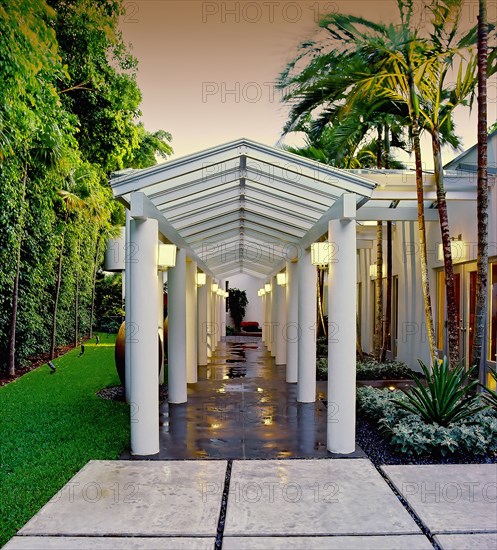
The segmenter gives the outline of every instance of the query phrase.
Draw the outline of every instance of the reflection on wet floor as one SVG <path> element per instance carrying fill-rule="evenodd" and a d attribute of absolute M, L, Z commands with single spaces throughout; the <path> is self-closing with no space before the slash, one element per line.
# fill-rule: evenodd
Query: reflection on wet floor
<path fill-rule="evenodd" d="M 245 337 L 243 342 L 238 336 L 234 341 L 222 342 L 208 366 L 199 368 L 199 382 L 188 386 L 188 403 L 177 405 L 165 403 L 160 408 L 161 451 L 159 459 L 217 458 L 305 458 L 330 456 L 326 449 L 326 409 L 324 404 L 326 383 L 318 383 L 318 399 L 316 403 L 304 404 L 296 402 L 296 384 L 287 384 L 285 380 L 285 366 L 278 366 L 257 337 Z"/>

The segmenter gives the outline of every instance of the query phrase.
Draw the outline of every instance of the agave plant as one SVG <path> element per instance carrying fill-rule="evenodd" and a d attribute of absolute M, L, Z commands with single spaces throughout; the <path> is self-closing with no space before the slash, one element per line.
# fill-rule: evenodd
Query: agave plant
<path fill-rule="evenodd" d="M 432 372 L 419 360 L 420 365 L 426 378 L 425 385 L 415 373 L 413 376 L 416 386 L 404 391 L 407 397 L 407 402 L 395 400 L 394 402 L 400 407 L 414 414 L 418 415 L 427 423 L 445 426 L 468 417 L 481 410 L 485 409 L 489 405 L 478 405 L 478 398 L 475 391 L 478 382 L 475 380 L 471 381 L 471 376 L 473 369 L 465 370 L 464 366 L 460 366 L 450 369 L 447 357 L 444 357 L 443 361 L 435 357 Z"/>
<path fill-rule="evenodd" d="M 483 386 L 486 392 L 483 396 L 485 400 L 489 405 L 497 410 L 497 391 L 491 389 L 487 386 Z M 495 371 L 489 370 L 490 375 L 491 375 L 496 382 L 497 384 L 497 372 Z"/>

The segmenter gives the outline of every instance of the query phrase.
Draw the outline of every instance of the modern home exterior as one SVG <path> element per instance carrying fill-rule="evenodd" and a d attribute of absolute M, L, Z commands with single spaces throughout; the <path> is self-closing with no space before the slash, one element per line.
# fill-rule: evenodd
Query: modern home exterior
<path fill-rule="evenodd" d="M 127 207 L 125 243 L 112 243 L 124 253 L 113 255 L 125 270 L 126 316 L 126 396 L 131 405 L 131 445 L 134 455 L 146 456 L 158 453 L 157 335 L 162 329 L 163 280 L 168 279 L 168 387 L 170 404 L 187 402 L 187 384 L 197 382 L 197 366 L 206 364 L 224 334 L 227 321 L 225 284 L 247 290 L 249 305 L 247 320 L 258 321 L 263 328 L 263 340 L 278 365 L 286 365 L 286 382 L 297 384 L 297 400 L 304 403 L 315 401 L 316 263 L 327 269 L 326 311 L 332 328 L 329 332 L 328 451 L 347 454 L 355 450 L 355 371 L 357 315 L 363 351 L 371 352 L 374 317 L 374 283 L 370 267 L 376 261 L 376 221 L 393 222 L 393 259 L 392 342 L 390 355 L 415 367 L 418 358 L 429 363 L 419 262 L 415 181 L 413 172 L 384 170 L 342 171 L 244 138 L 144 170 L 128 170 L 113 174 L 111 184 L 115 197 Z M 471 149 L 447 166 L 445 182 L 452 235 L 462 235 L 454 245 L 460 318 L 462 360 L 469 356 L 476 261 L 476 173 L 471 169 L 460 169 L 472 163 Z M 424 173 L 429 271 L 438 346 L 443 353 L 446 343 L 442 262 L 437 258 L 440 235 L 433 174 Z M 486 347 L 490 366 L 495 365 L 497 290 L 497 238 L 495 174 L 491 166 L 489 180 L 491 197 L 489 241 L 490 245 L 489 340 Z M 312 244 L 327 241 L 327 258 L 315 259 L 311 253 Z M 489 161 L 495 167 L 495 134 L 491 135 Z M 173 258 L 161 257 L 172 250 Z"/>

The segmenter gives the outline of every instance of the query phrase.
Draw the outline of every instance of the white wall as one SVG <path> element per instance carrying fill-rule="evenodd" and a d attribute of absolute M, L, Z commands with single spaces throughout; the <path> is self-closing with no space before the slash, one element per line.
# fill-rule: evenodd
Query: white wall
<path fill-rule="evenodd" d="M 257 294 L 258 290 L 263 286 L 265 280 L 241 273 L 227 277 L 229 284 L 229 288 L 238 288 L 247 292 L 248 303 L 244 320 L 249 321 L 258 321 L 260 326 L 262 323 L 262 299 Z M 233 326 L 233 323 L 228 313 L 227 318 L 228 325 Z"/>

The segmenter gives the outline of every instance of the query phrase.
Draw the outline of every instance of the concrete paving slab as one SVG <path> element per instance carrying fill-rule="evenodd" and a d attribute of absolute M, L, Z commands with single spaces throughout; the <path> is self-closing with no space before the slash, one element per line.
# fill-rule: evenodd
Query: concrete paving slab
<path fill-rule="evenodd" d="M 95 550 L 212 550 L 215 543 L 215 538 L 211 537 L 206 538 L 172 537 L 96 537 L 46 537 L 14 536 L 1 550 L 86 550 L 90 549 Z"/>
<path fill-rule="evenodd" d="M 438 545 L 444 550 L 488 550 L 497 548 L 497 533 L 492 534 L 484 533 L 478 534 L 436 535 L 434 538 Z"/>
<path fill-rule="evenodd" d="M 497 532 L 497 464 L 466 464 L 458 465 L 447 464 L 443 465 L 419 465 L 387 466 L 381 467 L 397 489 L 402 494 L 419 517 L 432 533 Z"/>
<path fill-rule="evenodd" d="M 388 536 L 339 536 L 329 537 L 325 536 L 305 537 L 224 537 L 223 542 L 223 550 L 283 550 L 290 549 L 303 550 L 356 550 L 360 549 L 375 550 L 397 550 L 401 548 L 407 550 L 432 550 L 433 546 L 424 535 L 398 535 Z"/>
<path fill-rule="evenodd" d="M 91 461 L 18 532 L 22 535 L 111 536 L 216 536 L 227 461 Z M 209 498 L 205 497 L 206 488 L 220 488 L 216 495 L 211 491 Z"/>
<path fill-rule="evenodd" d="M 255 535 L 351 535 L 388 534 L 421 534 L 419 528 L 369 460 L 362 459 L 296 460 L 234 461 L 232 471 L 224 536 Z"/>

